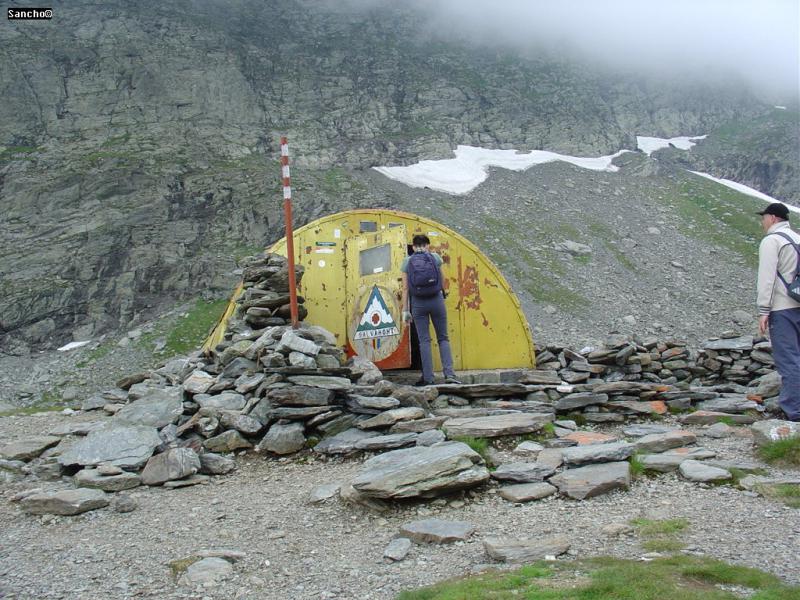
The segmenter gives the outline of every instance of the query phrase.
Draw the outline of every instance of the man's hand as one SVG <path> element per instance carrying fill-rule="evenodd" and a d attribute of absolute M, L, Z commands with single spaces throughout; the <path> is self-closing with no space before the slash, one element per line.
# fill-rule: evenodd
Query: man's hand
<path fill-rule="evenodd" d="M 759 327 L 759 331 L 761 335 L 767 335 L 768 331 L 769 315 L 761 315 L 758 320 Z"/>
<path fill-rule="evenodd" d="M 407 323 L 411 322 L 412 320 L 412 316 L 410 312 L 408 311 L 403 311 L 402 316 L 402 320 Z"/>

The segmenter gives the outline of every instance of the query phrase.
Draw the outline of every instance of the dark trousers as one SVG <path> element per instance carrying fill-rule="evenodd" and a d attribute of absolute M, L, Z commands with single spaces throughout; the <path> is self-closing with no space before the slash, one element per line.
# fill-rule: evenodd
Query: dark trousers
<path fill-rule="evenodd" d="M 769 329 L 772 348 L 772 352 L 776 367 L 782 379 L 779 403 L 782 409 L 791 420 L 800 420 L 800 308 L 772 311 L 769 316 Z"/>
<path fill-rule="evenodd" d="M 439 292 L 436 296 L 427 298 L 411 297 L 411 312 L 418 336 L 422 366 L 422 373 L 424 381 L 430 383 L 434 381 L 433 363 L 431 348 L 430 321 L 432 321 L 437 338 L 443 370 L 445 377 L 455 377 L 452 357 L 447 330 L 447 317 L 444 299 Z"/>

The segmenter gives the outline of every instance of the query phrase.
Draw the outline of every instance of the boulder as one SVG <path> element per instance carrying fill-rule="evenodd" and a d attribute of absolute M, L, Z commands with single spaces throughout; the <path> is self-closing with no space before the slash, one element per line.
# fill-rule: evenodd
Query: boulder
<path fill-rule="evenodd" d="M 417 407 L 402 407 L 385 411 L 371 418 L 357 423 L 357 427 L 361 429 L 371 429 L 390 426 L 400 421 L 407 421 L 421 418 L 425 416 L 425 411 Z"/>
<path fill-rule="evenodd" d="M 429 447 L 419 446 L 413 448 L 394 450 L 374 457 L 366 461 L 350 483 L 356 491 L 367 496 L 377 498 L 395 498 L 430 497 L 456 490 L 475 486 L 486 481 L 490 476 L 480 456 L 465 444 L 458 442 L 446 442 Z"/>
<path fill-rule="evenodd" d="M 567 538 L 562 535 L 543 539 L 520 539 L 489 537 L 484 540 L 484 548 L 486 552 L 492 559 L 503 562 L 516 563 L 528 563 L 564 554 L 569 550 L 570 544 Z"/>
<path fill-rule="evenodd" d="M 774 419 L 770 419 L 753 424 L 750 428 L 753 435 L 753 439 L 756 446 L 762 446 L 769 443 L 785 439 L 796 437 L 800 437 L 800 423 L 796 422 Z"/>
<path fill-rule="evenodd" d="M 184 390 L 188 393 L 193 394 L 202 394 L 207 392 L 208 390 L 216 381 L 215 377 L 201 370 L 194 370 L 183 382 Z"/>
<path fill-rule="evenodd" d="M 237 431 L 233 430 L 229 430 L 221 434 L 208 439 L 203 442 L 203 446 L 209 451 L 217 453 L 225 453 L 232 452 L 238 449 L 247 448 L 251 448 L 252 444 L 248 441 Z"/>
<path fill-rule="evenodd" d="M 38 436 L 23 439 L 7 443 L 0 447 L 0 456 L 8 460 L 19 461 L 28 461 L 39 456 L 47 449 L 56 445 L 61 441 L 61 437 L 51 436 Z"/>
<path fill-rule="evenodd" d="M 370 431 L 364 431 L 354 428 L 349 428 L 333 436 L 326 438 L 314 447 L 314 451 L 323 454 L 349 454 L 355 452 L 357 442 L 367 438 L 379 436 L 379 433 Z"/>
<path fill-rule="evenodd" d="M 506 486 L 499 490 L 498 495 L 507 500 L 518 503 L 534 500 L 538 500 L 551 495 L 557 491 L 557 488 L 545 482 L 539 482 L 537 483 L 529 483 Z"/>
<path fill-rule="evenodd" d="M 377 451 L 400 448 L 416 444 L 419 434 L 410 432 L 396 434 L 382 435 L 363 439 L 356 442 L 356 449 L 367 451 Z"/>
<path fill-rule="evenodd" d="M 235 460 L 212 452 L 204 452 L 200 457 L 201 468 L 200 473 L 208 475 L 221 475 L 229 473 L 236 469 L 236 465 Z"/>
<path fill-rule="evenodd" d="M 32 514 L 50 514 L 70 516 L 108 506 L 109 500 L 105 492 L 97 489 L 80 488 L 63 490 L 55 492 L 46 492 L 29 495 L 20 501 L 20 505 L 25 512 Z"/>
<path fill-rule="evenodd" d="M 465 541 L 475 532 L 475 527 L 468 522 L 443 520 L 434 518 L 407 523 L 401 526 L 400 531 L 401 536 L 405 537 L 417 543 L 445 544 L 460 541 Z"/>
<path fill-rule="evenodd" d="M 116 492 L 137 487 L 142 483 L 141 478 L 138 474 L 127 472 L 123 472 L 111 475 L 104 475 L 100 469 L 83 469 L 77 473 L 74 477 L 75 484 L 79 487 L 99 489 L 105 492 Z"/>
<path fill-rule="evenodd" d="M 550 483 L 557 486 L 561 493 L 573 498 L 581 500 L 595 496 L 617 489 L 627 489 L 630 485 L 630 466 L 628 462 L 611 462 L 571 469 L 562 472 L 549 479 Z"/>
<path fill-rule="evenodd" d="M 564 463 L 568 465 L 581 465 L 593 463 L 615 462 L 627 460 L 634 453 L 635 445 L 627 442 L 613 442 L 608 443 L 566 448 L 562 449 L 561 452 Z"/>
<path fill-rule="evenodd" d="M 257 446 L 256 450 L 263 452 L 265 451 L 281 455 L 290 454 L 298 451 L 304 448 L 306 443 L 306 439 L 304 434 L 305 428 L 302 423 L 293 422 L 286 424 L 276 423 L 271 426 L 267 433 Z"/>
<path fill-rule="evenodd" d="M 83 466 L 96 465 L 107 462 L 126 469 L 137 469 L 143 466 L 152 455 L 155 449 L 162 443 L 156 428 L 148 426 L 131 424 L 114 420 L 91 432 L 83 439 L 62 453 L 58 458 L 59 463 L 66 466 L 79 465 Z"/>
<path fill-rule="evenodd" d="M 712 482 L 725 481 L 732 478 L 731 473 L 725 469 L 708 465 L 696 460 L 691 459 L 681 462 L 678 468 L 682 476 L 690 481 L 697 482 Z"/>
<path fill-rule="evenodd" d="M 233 411 L 240 411 L 245 407 L 246 403 L 245 397 L 241 394 L 236 392 L 227 391 L 220 394 L 213 395 L 201 394 L 194 396 L 193 400 L 202 408 L 206 408 Z"/>
<path fill-rule="evenodd" d="M 188 448 L 174 448 L 150 458 L 142 473 L 142 483 L 153 486 L 162 484 L 168 481 L 182 479 L 198 472 L 201 467 L 200 459 L 194 451 Z"/>
<path fill-rule="evenodd" d="M 137 400 L 121 408 L 114 417 L 116 421 L 124 421 L 129 423 L 159 428 L 178 421 L 183 412 L 183 387 L 171 387 L 152 390 Z"/>

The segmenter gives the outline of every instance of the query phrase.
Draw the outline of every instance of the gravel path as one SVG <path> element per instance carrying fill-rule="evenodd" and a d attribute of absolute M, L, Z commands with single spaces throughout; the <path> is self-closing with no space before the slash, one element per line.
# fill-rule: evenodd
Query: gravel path
<path fill-rule="evenodd" d="M 274 461 L 247 454 L 239 458 L 239 472 L 212 479 L 209 484 L 182 489 L 138 488 L 128 493 L 138 504 L 138 510 L 123 514 L 107 508 L 75 517 L 29 516 L 8 500 L 15 492 L 37 486 L 57 487 L 65 484 L 20 482 L 0 487 L 0 583 L 0 598 L 150 598 L 377 599 L 392 598 L 400 591 L 478 570 L 488 561 L 480 541 L 487 535 L 506 534 L 516 537 L 539 537 L 563 533 L 572 542 L 569 558 L 605 555 L 634 558 L 644 555 L 638 536 L 609 537 L 600 531 L 605 524 L 629 522 L 634 517 L 689 519 L 690 526 L 682 537 L 689 551 L 771 571 L 790 583 L 800 583 L 800 511 L 729 487 L 709 487 L 687 483 L 674 474 L 636 480 L 629 492 L 617 492 L 582 502 L 553 498 L 517 506 L 497 497 L 495 485 L 433 502 L 406 504 L 385 515 L 372 514 L 333 499 L 315 507 L 306 500 L 315 485 L 346 480 L 358 469 L 361 459 L 327 461 L 310 455 Z M 445 546 L 414 546 L 404 562 L 386 563 L 382 551 L 404 522 L 430 517 L 470 521 L 478 530 L 469 542 Z M 205 548 L 227 548 L 245 552 L 247 557 L 235 565 L 233 575 L 217 586 L 196 590 L 178 585 L 167 564 Z M 94 417 L 53 415 L 0 418 L 0 441 L 44 433 L 59 422 Z M 754 459 L 749 438 L 739 436 L 722 440 L 700 439 L 701 445 L 717 450 L 720 458 Z"/>

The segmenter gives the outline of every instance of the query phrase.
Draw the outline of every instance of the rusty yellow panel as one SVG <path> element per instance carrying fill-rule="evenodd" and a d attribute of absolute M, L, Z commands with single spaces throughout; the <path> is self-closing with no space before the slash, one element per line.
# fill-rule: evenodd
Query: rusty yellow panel
<path fill-rule="evenodd" d="M 530 329 L 516 297 L 503 276 L 482 252 L 464 237 L 436 222 L 416 215 L 389 210 L 374 209 L 349 211 L 322 218 L 295 231 L 296 259 L 307 268 L 300 288 L 309 312 L 307 321 L 324 327 L 333 332 L 344 347 L 346 339 L 346 299 L 344 242 L 348 237 L 371 231 L 379 231 L 405 225 L 408 244 L 416 233 L 425 233 L 431 240 L 431 249 L 441 255 L 444 261 L 443 272 L 447 292 L 448 326 L 455 368 L 460 370 L 522 367 L 534 367 L 535 359 Z M 272 246 L 271 251 L 285 255 L 285 239 Z M 440 368 L 435 340 L 433 346 L 436 368 Z M 335 246 L 317 244 L 321 242 L 334 242 Z"/>

